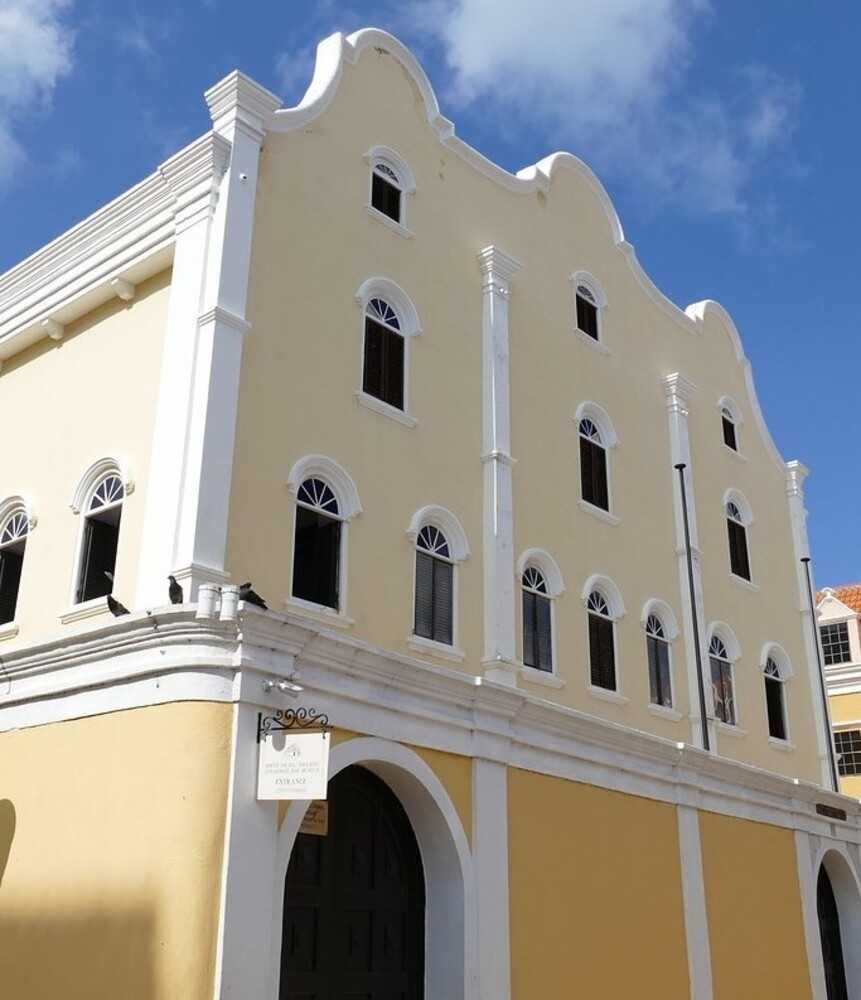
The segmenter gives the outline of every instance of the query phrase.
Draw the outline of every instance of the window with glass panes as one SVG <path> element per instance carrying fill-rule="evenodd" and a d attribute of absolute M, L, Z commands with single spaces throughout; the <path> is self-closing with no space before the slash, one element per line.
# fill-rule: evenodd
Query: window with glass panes
<path fill-rule="evenodd" d="M 85 518 L 76 597 L 78 603 L 110 594 L 113 589 L 113 579 L 118 547 L 122 508 L 126 490 L 117 474 L 109 474 L 99 482 L 91 495 Z"/>
<path fill-rule="evenodd" d="M 769 656 L 764 669 L 764 678 L 769 734 L 773 739 L 786 740 L 787 734 L 784 694 L 784 682 L 778 664 Z"/>
<path fill-rule="evenodd" d="M 584 285 L 578 285 L 576 291 L 576 303 L 577 325 L 580 330 L 595 340 L 599 340 L 598 317 L 598 308 L 595 296 L 589 288 Z"/>
<path fill-rule="evenodd" d="M 588 418 L 582 418 L 578 424 L 580 451 L 581 490 L 582 499 L 602 509 L 609 511 L 609 497 L 606 452 L 601 434 L 595 422 Z"/>
<path fill-rule="evenodd" d="M 310 477 L 303 481 L 297 492 L 292 584 L 292 596 L 334 610 L 339 610 L 340 594 L 340 573 L 342 524 L 338 501 L 329 485 L 319 478 Z"/>
<path fill-rule="evenodd" d="M 851 655 L 847 622 L 840 622 L 820 626 L 820 631 L 825 665 L 839 664 L 851 661 Z"/>
<path fill-rule="evenodd" d="M 0 528 L 0 625 L 13 622 L 15 618 L 27 536 L 29 532 L 29 520 L 25 511 L 17 510 L 8 516 Z"/>
<path fill-rule="evenodd" d="M 718 720 L 730 725 L 736 725 L 736 713 L 734 695 L 732 669 L 724 643 L 717 635 L 711 638 L 709 650 L 712 687 L 715 715 Z"/>
<path fill-rule="evenodd" d="M 854 775 L 861 774 L 861 729 L 834 731 L 835 750 L 838 756 L 838 770 L 840 775 Z"/>
<path fill-rule="evenodd" d="M 523 657 L 524 666 L 551 672 L 553 668 L 552 645 L 552 611 L 551 600 L 548 595 L 546 580 L 538 568 L 530 566 L 526 568 L 522 576 Z"/>
<path fill-rule="evenodd" d="M 672 707 L 672 695 L 670 677 L 669 645 L 663 623 L 656 615 L 649 615 L 646 625 L 646 639 L 651 703 L 657 705 L 665 707 Z"/>
<path fill-rule="evenodd" d="M 723 407 L 721 411 L 723 438 L 725 444 L 734 451 L 738 450 L 737 446 L 736 425 L 731 412 L 727 407 Z"/>
<path fill-rule="evenodd" d="M 454 571 L 449 544 L 444 534 L 434 525 L 426 525 L 419 532 L 416 545 L 414 634 L 447 645 L 453 645 L 453 601 Z"/>
<path fill-rule="evenodd" d="M 395 171 L 385 163 L 378 163 L 373 166 L 371 181 L 371 206 L 396 222 L 401 223 L 402 197 L 402 190 L 400 181 Z"/>
<path fill-rule="evenodd" d="M 400 410 L 404 410 L 404 366 L 405 344 L 397 314 L 390 304 L 379 298 L 373 298 L 368 303 L 365 314 L 363 374 L 363 391 L 368 394 Z"/>
<path fill-rule="evenodd" d="M 587 602 L 590 665 L 590 679 L 593 686 L 616 691 L 615 649 L 614 644 L 614 623 L 611 617 L 607 601 L 599 591 L 594 591 L 589 596 Z"/>
<path fill-rule="evenodd" d="M 735 575 L 750 581 L 750 568 L 745 524 L 738 505 L 731 501 L 726 504 L 726 512 L 731 571 Z"/>

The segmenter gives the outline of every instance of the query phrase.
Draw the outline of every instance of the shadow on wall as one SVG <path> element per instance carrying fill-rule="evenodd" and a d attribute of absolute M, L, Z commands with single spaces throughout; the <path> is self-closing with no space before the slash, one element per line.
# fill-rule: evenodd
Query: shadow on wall
<path fill-rule="evenodd" d="M 9 860 L 16 827 L 16 813 L 13 803 L 7 799 L 2 799 L 0 803 L 0 888 L 2 888 L 3 878 Z"/>

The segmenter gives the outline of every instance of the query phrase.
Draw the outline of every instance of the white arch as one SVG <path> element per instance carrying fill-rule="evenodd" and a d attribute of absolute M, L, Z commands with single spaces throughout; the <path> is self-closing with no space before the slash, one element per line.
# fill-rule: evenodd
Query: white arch
<path fill-rule="evenodd" d="M 75 514 L 79 514 L 85 507 L 91 492 L 104 477 L 112 473 L 119 477 L 123 485 L 126 497 L 133 492 L 135 484 L 129 469 L 123 461 L 115 457 L 105 456 L 92 463 L 85 472 L 77 485 L 70 503 L 70 507 Z"/>
<path fill-rule="evenodd" d="M 585 606 L 592 591 L 597 590 L 602 594 L 607 602 L 610 616 L 615 620 L 624 616 L 626 612 L 620 590 L 612 579 L 605 575 L 599 574 L 592 574 L 585 583 L 581 593 L 581 597 Z"/>
<path fill-rule="evenodd" d="M 742 411 L 734 399 L 728 395 L 722 395 L 717 402 L 717 407 L 720 413 L 725 409 L 729 412 L 734 423 L 739 427 L 744 421 Z"/>
<path fill-rule="evenodd" d="M 709 645 L 713 636 L 717 636 L 722 642 L 726 650 L 729 662 L 734 663 L 740 659 L 742 654 L 741 647 L 735 634 L 731 627 L 723 621 L 714 621 L 708 625 L 706 636 L 706 645 Z"/>
<path fill-rule="evenodd" d="M 727 504 L 731 502 L 735 504 L 738 508 L 742 518 L 742 522 L 745 527 L 750 526 L 754 520 L 751 506 L 742 492 L 735 488 L 729 488 L 724 492 L 722 503 L 724 512 L 726 510 Z"/>
<path fill-rule="evenodd" d="M 516 565 L 517 577 L 519 581 L 528 565 L 535 565 L 544 576 L 548 590 L 548 597 L 559 597 L 565 590 L 562 575 L 557 563 L 549 553 L 542 549 L 532 548 L 525 550 L 519 558 Z"/>
<path fill-rule="evenodd" d="M 475 974 L 475 879 L 471 850 L 457 811 L 440 780 L 426 762 L 413 750 L 400 744 L 373 737 L 356 737 L 331 748 L 329 764 L 329 778 L 356 763 L 372 771 L 388 785 L 402 804 L 415 833 L 423 863 L 426 888 L 426 989 L 428 997 L 444 997 L 448 1000 L 462 1000 L 472 993 L 471 984 Z M 283 922 L 284 880 L 294 842 L 309 802 L 297 801 L 291 804 L 278 835 L 273 885 L 270 960 L 271 979 L 269 996 L 277 997 Z"/>
<path fill-rule="evenodd" d="M 12 495 L 0 501 L 0 530 L 2 528 L 9 517 L 14 513 L 19 511 L 23 511 L 27 518 L 28 526 L 28 530 L 32 531 L 36 526 L 38 519 L 34 511 L 32 503 L 24 497 L 19 495 Z"/>
<path fill-rule="evenodd" d="M 592 401 L 584 401 L 579 404 L 575 413 L 574 420 L 578 428 L 581 420 L 587 418 L 593 421 L 601 434 L 603 445 L 607 448 L 614 448 L 618 443 L 618 437 L 612 422 L 606 410 L 598 404 Z"/>
<path fill-rule="evenodd" d="M 780 672 L 780 676 L 781 680 L 788 680 L 794 676 L 794 672 L 791 660 L 783 647 L 778 643 L 771 641 L 766 641 L 762 647 L 760 657 L 760 666 L 763 670 L 770 657 L 777 665 Z"/>
<path fill-rule="evenodd" d="M 423 507 L 414 513 L 407 529 L 407 535 L 415 545 L 420 529 L 426 525 L 433 525 L 443 532 L 449 544 L 452 560 L 461 562 L 471 556 L 466 534 L 458 518 L 450 511 L 443 507 L 434 505 L 429 505 Z"/>
<path fill-rule="evenodd" d="M 677 620 L 671 607 L 666 601 L 658 598 L 650 598 L 643 605 L 640 618 L 641 624 L 645 628 L 650 615 L 655 615 L 663 624 L 666 638 L 672 642 L 680 634 Z"/>
<path fill-rule="evenodd" d="M 578 270 L 570 275 L 570 280 L 575 294 L 578 285 L 583 285 L 588 288 L 593 295 L 599 309 L 604 309 L 607 305 L 607 297 L 600 282 L 589 271 L 583 270 Z"/>
<path fill-rule="evenodd" d="M 386 146 L 378 145 L 370 148 L 364 155 L 372 170 L 377 163 L 383 163 L 389 166 L 397 175 L 401 190 L 405 194 L 413 194 L 416 188 L 415 177 L 405 160 L 394 150 Z"/>
<path fill-rule="evenodd" d="M 390 304 L 398 315 L 401 327 L 400 332 L 405 336 L 414 336 L 422 333 L 417 311 L 412 301 L 405 291 L 396 283 L 390 279 L 380 276 L 375 276 L 364 280 L 355 293 L 355 299 L 364 311 L 372 298 L 381 297 Z"/>
<path fill-rule="evenodd" d="M 356 486 L 349 474 L 334 460 L 322 455 L 306 455 L 295 462 L 287 477 L 287 485 L 294 497 L 303 481 L 312 476 L 320 478 L 326 482 L 334 492 L 339 504 L 339 514 L 345 520 L 349 520 L 362 512 L 362 508 Z"/>

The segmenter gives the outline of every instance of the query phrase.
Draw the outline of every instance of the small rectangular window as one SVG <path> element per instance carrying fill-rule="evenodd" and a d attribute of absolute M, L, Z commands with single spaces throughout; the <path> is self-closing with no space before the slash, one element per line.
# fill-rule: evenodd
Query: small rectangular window
<path fill-rule="evenodd" d="M 523 628 L 523 660 L 525 665 L 532 668 L 552 672 L 552 659 L 551 603 L 549 598 L 524 590 L 522 594 Z"/>
<path fill-rule="evenodd" d="M 616 690 L 615 662 L 613 628 L 612 621 L 593 614 L 589 614 L 589 639 L 591 684 L 595 686 L 609 690 Z"/>
<path fill-rule="evenodd" d="M 414 631 L 416 635 L 449 645 L 453 644 L 453 565 L 422 552 L 416 552 L 415 616 Z"/>
<path fill-rule="evenodd" d="M 731 569 L 732 573 L 746 580 L 750 580 L 750 569 L 745 527 L 732 519 L 727 519 Z"/>
<path fill-rule="evenodd" d="M 667 642 L 649 634 L 647 638 L 647 649 L 649 670 L 650 692 L 650 700 L 652 704 L 667 707 L 672 707 L 672 698 L 670 682 L 669 647 Z"/>
<path fill-rule="evenodd" d="M 85 521 L 77 598 L 79 603 L 107 595 L 112 592 L 112 583 L 106 574 L 114 574 L 116 560 L 122 507 L 118 505 L 105 511 L 87 517 Z"/>
<path fill-rule="evenodd" d="M 337 610 L 339 606 L 339 588 L 341 533 L 341 521 L 304 507 L 297 505 L 295 536 L 292 593 L 294 597 Z"/>
<path fill-rule="evenodd" d="M 605 510 L 609 510 L 606 452 L 604 448 L 593 442 L 581 437 L 580 442 L 581 487 L 582 497 L 585 501 Z"/>
<path fill-rule="evenodd" d="M 825 665 L 830 665 L 851 662 L 851 655 L 847 622 L 821 625 L 820 630 Z"/>
<path fill-rule="evenodd" d="M 365 319 L 365 329 L 363 387 L 364 392 L 400 410 L 404 409 L 404 338 L 399 334 L 374 321 L 370 317 Z"/>
<path fill-rule="evenodd" d="M 772 677 L 766 677 L 765 682 L 769 735 L 775 739 L 786 740 L 786 726 L 783 699 L 782 681 Z"/>
<path fill-rule="evenodd" d="M 21 542 L 0 550 L 0 624 L 14 622 L 23 563 L 24 547 L 25 542 Z"/>
<path fill-rule="evenodd" d="M 375 171 L 372 175 L 372 194 L 371 203 L 373 207 L 396 222 L 400 223 L 401 191 Z"/>
<path fill-rule="evenodd" d="M 733 450 L 738 451 L 737 447 L 736 428 L 734 422 L 724 415 L 722 419 L 724 443 Z"/>
<path fill-rule="evenodd" d="M 854 775 L 861 774 L 861 730 L 855 729 L 834 732 L 835 749 L 838 759 L 838 770 L 840 775 Z"/>
<path fill-rule="evenodd" d="M 595 304 L 589 301 L 583 296 L 579 294 L 576 297 L 577 325 L 580 330 L 592 338 L 598 341 L 598 323 L 597 308 Z"/>

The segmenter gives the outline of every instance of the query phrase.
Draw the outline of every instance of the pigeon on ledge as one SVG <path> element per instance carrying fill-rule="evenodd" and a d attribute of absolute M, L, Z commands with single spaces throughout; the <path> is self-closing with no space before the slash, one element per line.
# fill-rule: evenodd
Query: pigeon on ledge
<path fill-rule="evenodd" d="M 171 604 L 175 605 L 182 604 L 184 599 L 184 595 L 182 586 L 177 581 L 173 575 L 168 575 L 169 585 L 169 596 Z"/>
<path fill-rule="evenodd" d="M 249 604 L 252 604 L 265 610 L 269 610 L 267 604 L 252 588 L 251 581 L 240 584 L 239 592 L 239 599 Z"/>
<path fill-rule="evenodd" d="M 121 603 L 113 598 L 112 594 L 107 594 L 107 601 L 108 607 L 112 614 L 116 617 L 127 615 L 131 612 Z"/>

